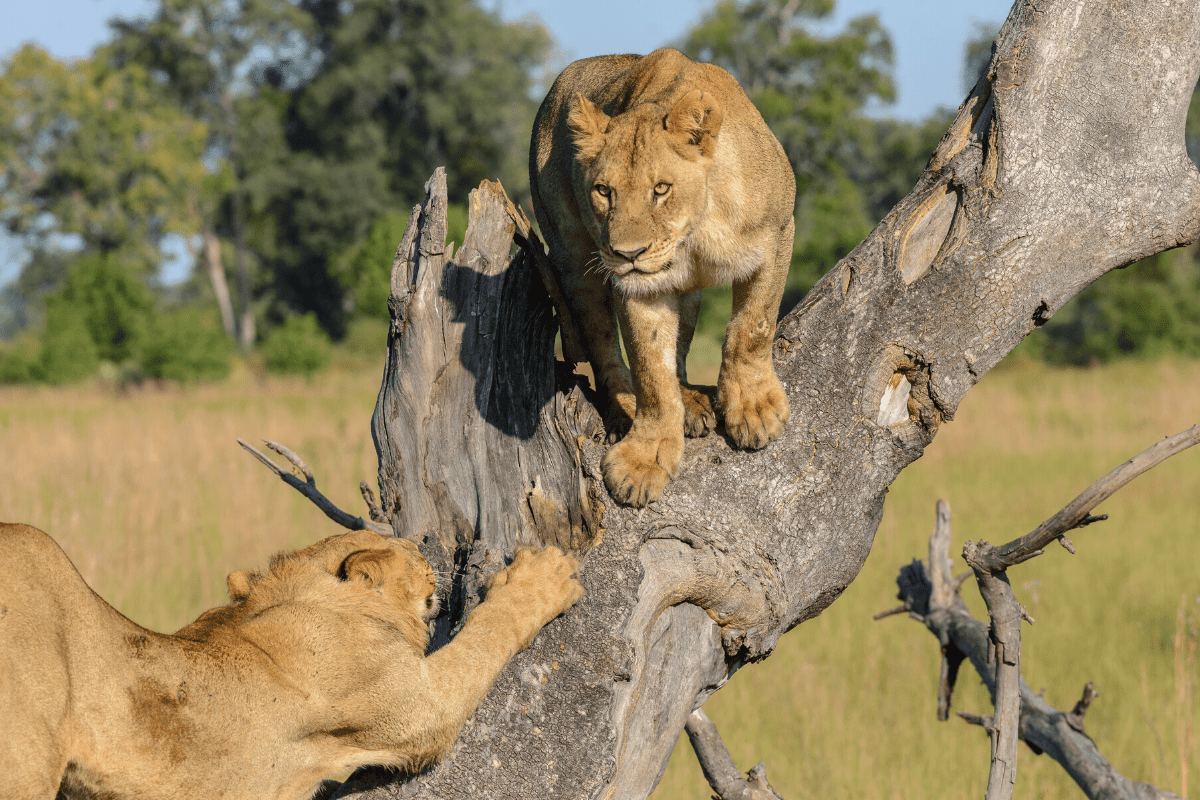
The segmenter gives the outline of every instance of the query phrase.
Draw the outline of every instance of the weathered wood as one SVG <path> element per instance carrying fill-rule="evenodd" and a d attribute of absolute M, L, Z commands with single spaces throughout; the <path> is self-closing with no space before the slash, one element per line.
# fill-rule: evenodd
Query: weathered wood
<path fill-rule="evenodd" d="M 1200 442 L 1200 424 L 1155 444 L 1096 481 L 1066 506 L 1032 532 L 996 548 L 985 541 L 965 543 L 963 555 L 975 576 L 991 620 L 989 657 L 996 665 L 995 711 L 989 729 L 992 740 L 992 756 L 986 800 L 1007 800 L 1012 797 L 1016 773 L 1019 716 L 1021 707 L 1020 686 L 1021 619 L 1034 622 L 1024 607 L 1017 601 L 1007 576 L 1007 569 L 1042 554 L 1044 547 L 1055 540 L 1064 541 L 1064 547 L 1075 552 L 1064 534 L 1100 518 L 1090 516 L 1090 511 L 1129 482 L 1171 456 Z M 944 575 L 935 577 L 934 586 L 944 585 Z M 941 524 L 943 512 L 939 501 L 938 518 Z"/>
<path fill-rule="evenodd" d="M 605 448 L 589 392 L 555 365 L 552 308 L 528 254 L 511 255 L 515 224 L 499 185 L 486 184 L 471 196 L 471 226 L 457 254 L 445 244 L 444 176 L 434 175 L 426 202 L 415 210 L 394 264 L 388 357 L 374 420 L 383 513 L 397 533 L 417 540 L 434 567 L 448 578 L 434 642 L 444 642 L 517 543 L 537 539 L 580 551 L 588 596 L 514 661 L 443 763 L 403 785 L 404 797 L 645 797 L 657 782 L 688 715 L 741 664 L 769 656 L 781 634 L 824 610 L 853 581 L 871 548 L 888 485 L 924 448 L 978 378 L 1086 284 L 1112 269 L 1200 236 L 1200 177 L 1185 153 L 1182 126 L 1200 68 L 1200 3 L 1019 1 L 999 35 L 992 67 L 965 102 L 914 191 L 780 323 L 775 346 L 776 369 L 791 402 L 792 418 L 781 438 L 759 453 L 738 452 L 719 434 L 688 442 L 681 468 L 661 499 L 642 511 L 617 507 L 604 491 L 597 466 Z M 364 796 L 398 796 L 401 785 L 384 783 Z M 373 780 L 359 775 L 344 796 Z"/>
<path fill-rule="evenodd" d="M 754 767 L 747 776 L 743 776 L 726 747 L 715 725 L 701 709 L 696 709 L 689 716 L 685 729 L 705 776 L 716 795 L 716 800 L 783 800 L 766 779 L 765 764 L 761 762 Z"/>
<path fill-rule="evenodd" d="M 899 597 L 912 616 L 922 622 L 940 643 L 944 660 L 948 651 L 969 659 L 998 706 L 1001 685 L 998 675 L 1004 665 L 997 653 L 990 625 L 972 617 L 958 591 L 962 581 L 949 578 L 950 506 L 943 500 L 938 500 L 935 532 L 930 538 L 928 559 L 903 566 L 898 577 Z M 1034 693 L 1018 672 L 1015 676 L 1017 707 L 1013 732 L 1036 753 L 1045 753 L 1058 762 L 1091 800 L 1169 800 L 1179 796 L 1151 785 L 1128 780 L 1101 754 L 1095 742 L 1084 732 L 1083 717 L 1097 693 L 1089 681 L 1080 700 L 1070 712 L 1063 712 L 1049 705 L 1042 696 Z M 984 727 L 992 738 L 994 753 L 998 715 L 958 714 L 969 722 Z M 939 688 L 938 718 L 945 721 L 953 683 Z M 1015 778 L 1016 758 L 1001 770 L 1002 779 Z M 1197 427 L 1171 438 L 1196 437 Z M 1080 497 L 1099 485 L 1112 486 L 1104 477 Z M 1076 505 L 1074 500 L 1064 511 Z M 993 787 L 989 776 L 989 794 Z"/>

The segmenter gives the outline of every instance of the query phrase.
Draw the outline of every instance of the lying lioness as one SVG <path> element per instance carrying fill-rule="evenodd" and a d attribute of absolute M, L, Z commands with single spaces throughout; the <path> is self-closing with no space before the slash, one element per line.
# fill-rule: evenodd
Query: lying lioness
<path fill-rule="evenodd" d="M 275 557 L 266 573 L 240 571 L 229 576 L 230 605 L 209 611 L 173 636 L 150 632 L 129 621 L 90 590 L 61 549 L 45 534 L 30 526 L 0 523 L 0 763 L 5 799 L 52 800 L 61 787 L 68 797 L 258 800 L 308 798 L 324 777 L 368 764 L 415 770 L 444 754 L 507 661 L 582 595 L 576 561 L 554 548 L 518 551 L 512 564 L 493 577 L 487 596 L 451 643 L 426 658 L 427 620 L 436 610 L 434 574 L 411 542 L 366 532 L 343 533 L 296 552 Z"/>

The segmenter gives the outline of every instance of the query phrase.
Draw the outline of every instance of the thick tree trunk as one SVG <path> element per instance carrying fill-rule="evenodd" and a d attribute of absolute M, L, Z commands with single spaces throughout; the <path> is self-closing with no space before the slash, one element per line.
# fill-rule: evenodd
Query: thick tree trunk
<path fill-rule="evenodd" d="M 768 657 L 782 633 L 825 610 L 854 579 L 869 552 L 889 483 L 924 449 L 976 380 L 1079 290 L 1105 272 L 1200 236 L 1200 177 L 1184 152 L 1183 121 L 1200 68 L 1200 3 L 1018 1 L 999 35 L 991 70 L 968 98 L 913 192 L 779 324 L 775 366 L 791 401 L 792 418 L 781 438 L 759 453 L 734 451 L 720 434 L 688 442 L 681 469 L 661 500 L 642 510 L 617 507 L 605 492 L 597 465 L 605 449 L 589 397 L 555 364 L 552 308 L 528 252 L 509 256 L 516 225 L 499 185 L 485 184 L 471 197 L 471 228 L 456 256 L 445 245 L 445 180 L 437 173 L 396 254 L 389 354 L 374 421 L 384 513 L 398 534 L 414 539 L 446 581 L 447 598 L 434 640 L 442 643 L 479 598 L 479 588 L 521 541 L 553 542 L 581 553 L 587 597 L 513 661 L 442 764 L 404 783 L 380 774 L 358 774 L 341 791 L 341 796 L 443 798 L 641 798 L 654 787 L 689 714 L 742 663 Z"/>
<path fill-rule="evenodd" d="M 220 311 L 222 319 L 223 329 L 226 335 L 232 338 L 236 336 L 236 327 L 233 308 L 222 260 L 220 240 L 207 224 L 202 233 L 202 245 L 205 262 L 207 266 L 209 276 Z"/>

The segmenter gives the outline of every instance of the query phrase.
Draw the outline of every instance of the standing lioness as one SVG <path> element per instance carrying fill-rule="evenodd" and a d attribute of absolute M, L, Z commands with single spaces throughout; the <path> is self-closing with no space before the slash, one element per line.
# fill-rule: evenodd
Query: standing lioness
<path fill-rule="evenodd" d="M 788 402 L 772 367 L 771 348 L 793 244 L 795 181 L 785 153 L 735 79 L 716 65 L 693 62 L 677 50 L 661 49 L 647 56 L 617 55 L 582 60 L 569 65 L 552 86 L 536 117 L 530 155 L 531 185 L 536 214 L 595 375 L 607 403 L 606 420 L 610 435 L 633 419 L 627 436 L 608 451 L 602 465 L 607 487 L 618 502 L 640 506 L 658 498 L 681 461 L 684 435 L 705 435 L 717 422 L 708 397 L 686 384 L 685 360 L 696 325 L 701 289 L 733 281 L 733 312 L 723 350 L 717 402 L 727 432 L 737 446 L 758 449 L 777 436 L 790 415 Z M 622 360 L 614 312 L 619 320 L 633 376 Z"/>
<path fill-rule="evenodd" d="M 0 795 L 7 800 L 53 800 L 61 787 L 65 797 L 113 800 L 307 800 L 322 778 L 367 764 L 417 770 L 446 752 L 505 664 L 547 623 L 581 597 L 576 561 L 553 548 L 518 551 L 511 566 L 494 575 L 486 598 L 450 643 L 427 657 L 427 619 L 437 611 L 434 574 L 413 543 L 368 532 L 346 533 L 274 559 L 266 572 L 235 572 L 228 577 L 231 604 L 208 612 L 172 636 L 150 632 L 127 620 L 90 590 L 60 548 L 45 534 L 29 526 L 0 524 Z"/>

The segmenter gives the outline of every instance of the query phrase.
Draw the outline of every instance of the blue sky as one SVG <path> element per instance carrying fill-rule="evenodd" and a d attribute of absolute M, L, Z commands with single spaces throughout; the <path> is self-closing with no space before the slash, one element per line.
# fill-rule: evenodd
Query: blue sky
<path fill-rule="evenodd" d="M 830 32 L 840 29 L 848 18 L 876 12 L 893 38 L 899 95 L 897 104 L 883 110 L 884 114 L 912 120 L 920 119 L 938 105 L 956 107 L 961 99 L 960 73 L 963 44 L 972 32 L 974 22 L 1001 24 L 1012 4 L 1007 0 L 836 0 L 836 19 L 829 27 Z M 567 57 L 571 59 L 616 52 L 645 52 L 680 38 L 714 2 L 710 0 L 606 0 L 599 16 L 584 9 L 602 4 L 565 0 L 481 0 L 509 19 L 535 14 L 542 19 Z M 147 0 L 0 0 L 4 22 L 0 29 L 0 55 L 6 55 L 25 41 L 34 40 L 58 57 L 82 57 L 107 36 L 106 20 L 113 15 L 137 16 L 154 6 Z"/>
<path fill-rule="evenodd" d="M 898 101 L 875 111 L 879 115 L 918 121 L 938 106 L 956 107 L 962 99 L 961 74 L 963 47 L 979 22 L 998 28 L 1011 8 L 1010 0 L 837 0 L 835 18 L 824 31 L 830 34 L 842 28 L 848 18 L 877 13 L 893 40 Z M 602 4 L 567 0 L 480 0 L 509 20 L 536 14 L 548 28 L 562 52 L 563 61 L 615 52 L 645 52 L 677 40 L 714 4 L 713 0 L 605 0 L 600 15 L 585 10 Z M 26 41 L 34 41 L 62 59 L 85 56 L 108 36 L 106 21 L 113 16 L 139 16 L 154 7 L 152 0 L 0 0 L 3 23 L 0 27 L 0 57 L 5 57 Z M 21 254 L 0 235 L 0 284 L 15 276 Z M 183 264 L 168 266 L 166 280 L 182 280 Z"/>

